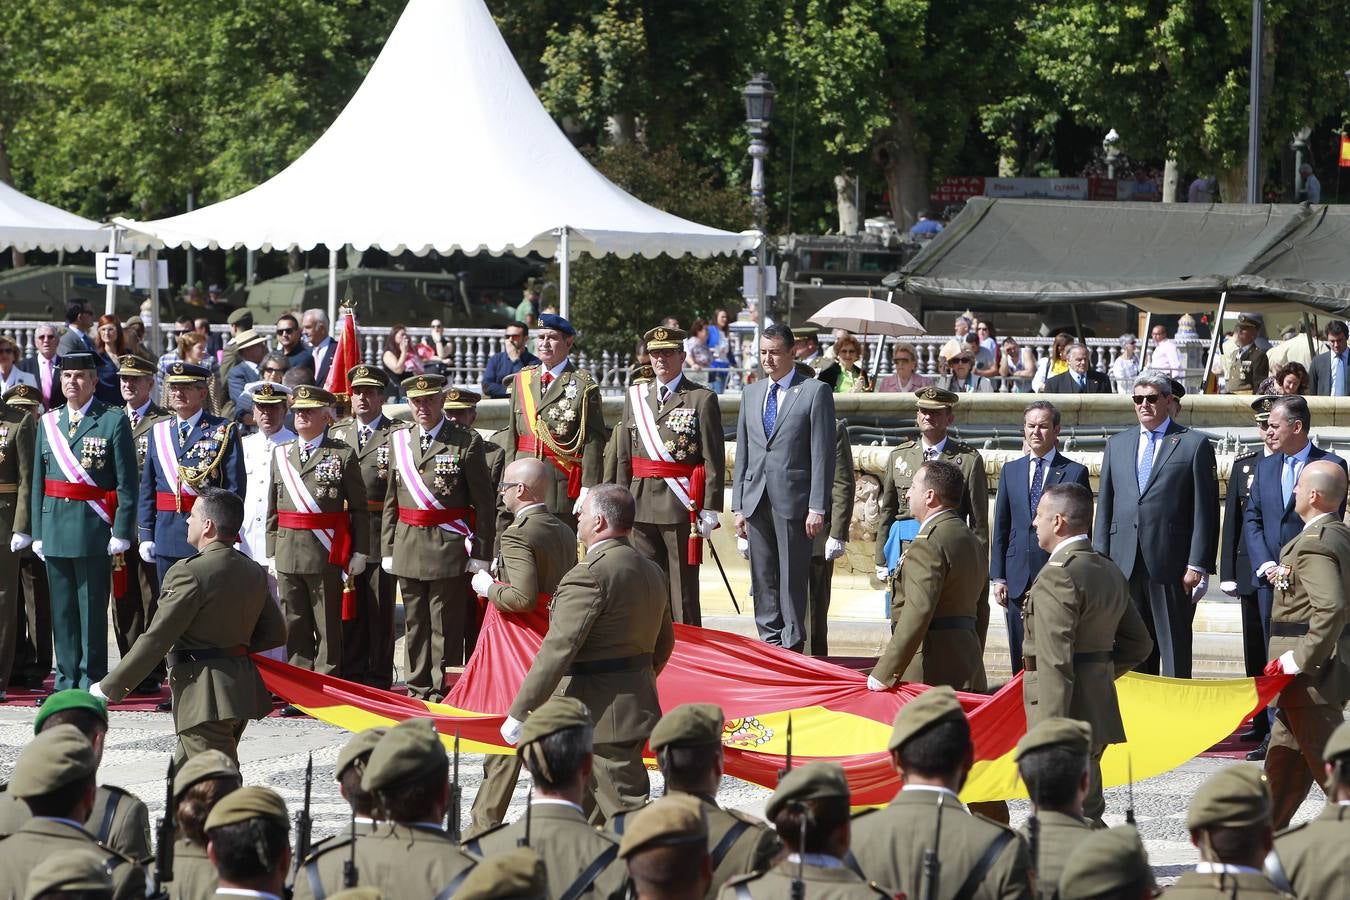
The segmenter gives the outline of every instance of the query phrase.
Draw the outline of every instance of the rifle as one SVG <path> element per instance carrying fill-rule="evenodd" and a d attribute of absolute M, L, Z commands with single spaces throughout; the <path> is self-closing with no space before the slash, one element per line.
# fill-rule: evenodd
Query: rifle
<path fill-rule="evenodd" d="M 1128 800 L 1125 815 L 1125 820 L 1126 824 L 1135 825 L 1135 814 L 1133 796 L 1132 757 L 1127 753 Z"/>
<path fill-rule="evenodd" d="M 923 863 L 923 889 L 921 893 L 923 900 L 938 900 L 939 895 L 941 864 L 939 855 L 941 826 L 943 811 L 943 794 L 939 793 L 937 801 L 936 823 L 933 847 L 924 850 Z"/>
<path fill-rule="evenodd" d="M 810 814 L 810 810 L 804 803 L 794 803 L 794 807 L 800 814 L 800 827 L 797 870 L 796 875 L 791 885 L 791 900 L 805 900 L 805 883 L 803 878 L 804 862 L 804 857 L 807 851 L 806 847 L 807 831 Z"/>
<path fill-rule="evenodd" d="M 294 871 L 298 873 L 299 869 L 309 853 L 312 822 L 310 813 L 313 770 L 313 755 L 310 751 L 306 768 L 303 806 L 296 816 L 296 838 L 295 855 L 293 863 Z"/>
<path fill-rule="evenodd" d="M 157 842 L 153 875 L 153 888 L 148 896 L 154 900 L 166 900 L 169 896 L 165 886 L 173 881 L 174 848 L 176 827 L 173 781 L 175 767 L 171 756 L 168 765 L 166 776 L 164 815 L 158 820 L 156 834 Z"/>
<path fill-rule="evenodd" d="M 356 813 L 355 806 L 351 806 L 348 851 L 348 857 L 343 866 L 343 888 L 350 888 L 356 887 L 358 883 L 358 872 L 355 861 L 356 851 Z"/>
<path fill-rule="evenodd" d="M 460 732 L 457 727 L 455 734 L 451 778 L 449 789 L 449 802 L 446 819 L 446 831 L 457 843 L 461 838 L 461 828 L 460 824 L 462 797 L 461 789 L 458 782 L 460 755 Z"/>
<path fill-rule="evenodd" d="M 1032 791 L 1032 805 L 1026 825 L 1027 829 L 1031 876 L 1035 878 L 1038 868 L 1040 825 L 1038 814 L 1039 804 L 1039 777 L 1036 782 L 1036 789 Z"/>
<path fill-rule="evenodd" d="M 518 847 L 529 847 L 531 833 L 533 785 L 530 786 L 527 796 L 527 805 L 525 813 L 525 817 L 524 836 L 516 840 Z"/>
<path fill-rule="evenodd" d="M 788 717 L 786 733 L 786 743 L 785 766 L 778 773 L 778 780 L 781 784 L 782 779 L 793 769 L 792 752 L 792 737 L 793 733 L 792 716 L 789 712 Z"/>

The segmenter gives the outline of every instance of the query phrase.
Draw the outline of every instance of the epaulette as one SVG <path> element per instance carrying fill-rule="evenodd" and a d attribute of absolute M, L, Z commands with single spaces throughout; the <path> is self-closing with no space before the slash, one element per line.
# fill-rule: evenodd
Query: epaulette
<path fill-rule="evenodd" d="M 768 823 L 762 819 L 737 809 L 731 809 L 718 807 L 724 812 L 740 821 L 744 822 L 753 826 L 768 827 Z"/>
<path fill-rule="evenodd" d="M 1282 830 L 1278 831 L 1274 834 L 1274 838 L 1278 840 L 1280 838 L 1297 832 L 1305 828 L 1316 820 L 1312 820 L 1294 825 L 1289 826 Z"/>
<path fill-rule="evenodd" d="M 117 860 L 119 864 L 138 865 L 137 860 L 119 851 L 94 838 L 94 843 L 105 853 Z"/>
<path fill-rule="evenodd" d="M 1234 458 L 1234 463 L 1249 460 L 1258 456 L 1258 450 L 1252 450 L 1242 454 L 1240 454 Z"/>
<path fill-rule="evenodd" d="M 460 848 L 475 854 L 482 855 L 482 848 L 477 842 L 486 837 L 504 829 L 509 827 L 509 823 L 503 822 L 484 831 L 479 832 L 459 843 Z"/>
<path fill-rule="evenodd" d="M 955 453 L 972 453 L 976 452 L 972 446 L 962 441 L 954 439 L 949 437 L 943 449 L 951 448 Z"/>
<path fill-rule="evenodd" d="M 1005 831 L 1017 836 L 1018 832 L 1008 824 L 1005 824 L 977 812 L 970 813 L 974 819 L 980 820 L 996 827 L 1003 831 Z"/>
<path fill-rule="evenodd" d="M 742 884 L 747 884 L 761 878 L 766 872 L 752 872 L 732 877 L 725 882 L 723 886 L 732 886 Z"/>
<path fill-rule="evenodd" d="M 613 833 L 621 835 L 627 822 L 627 818 L 645 808 L 652 802 L 648 801 L 636 806 L 623 810 L 617 812 L 614 816 L 610 817 L 606 825 L 606 829 Z"/>
<path fill-rule="evenodd" d="M 906 437 L 897 445 L 896 449 L 907 449 L 917 445 L 917 439 L 910 437 Z"/>
<path fill-rule="evenodd" d="M 575 368 L 572 372 L 575 379 L 586 383 L 594 384 L 594 378 L 588 370 L 580 368 Z"/>
<path fill-rule="evenodd" d="M 312 847 L 308 855 L 302 861 L 302 865 L 311 862 L 335 849 L 348 846 L 352 840 L 351 833 L 345 831 L 330 836 Z M 355 839 L 360 840 L 361 834 Z"/>

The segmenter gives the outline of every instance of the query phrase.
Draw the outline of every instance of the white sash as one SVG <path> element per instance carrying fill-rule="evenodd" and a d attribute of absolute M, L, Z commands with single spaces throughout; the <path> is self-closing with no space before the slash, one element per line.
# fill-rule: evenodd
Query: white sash
<path fill-rule="evenodd" d="M 67 481 L 93 487 L 99 487 L 75 456 L 65 436 L 61 432 L 59 423 L 60 409 L 46 413 L 42 417 L 43 426 L 57 464 Z M 100 501 L 85 501 L 103 521 L 111 526 L 113 518 Z"/>
<path fill-rule="evenodd" d="M 390 439 L 394 446 L 395 460 L 403 480 L 417 507 L 423 510 L 445 510 L 445 506 L 437 500 L 432 492 L 426 485 L 416 464 L 412 449 L 412 428 L 404 428 L 393 432 Z M 441 529 L 464 536 L 466 540 L 466 552 L 471 552 L 468 548 L 474 533 L 463 519 L 458 519 L 451 523 L 438 525 Z"/>
<path fill-rule="evenodd" d="M 676 462 L 660 438 L 655 417 L 646 401 L 644 384 L 629 386 L 629 398 L 638 432 L 649 459 Z M 665 477 L 663 479 L 683 506 L 688 510 L 695 505 L 690 493 L 690 480 L 686 477 Z"/>
<path fill-rule="evenodd" d="M 179 461 L 176 454 L 177 430 L 176 426 L 177 418 L 170 416 L 152 425 L 155 441 L 156 456 L 169 488 L 169 493 L 196 496 L 197 492 L 188 484 L 180 481 L 179 470 Z"/>
<path fill-rule="evenodd" d="M 314 514 L 323 512 L 304 483 L 300 474 L 291 464 L 287 456 L 287 445 L 280 445 L 274 449 L 274 460 L 291 503 L 297 511 Z M 336 535 L 334 529 L 312 529 L 310 530 L 331 555 L 333 541 Z"/>

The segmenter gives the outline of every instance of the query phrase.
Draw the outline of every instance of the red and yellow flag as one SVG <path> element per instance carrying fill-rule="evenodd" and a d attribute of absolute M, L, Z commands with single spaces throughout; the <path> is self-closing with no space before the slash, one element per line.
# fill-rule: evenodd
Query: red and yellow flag
<path fill-rule="evenodd" d="M 348 376 L 350 369 L 359 364 L 362 360 L 355 319 L 354 310 L 350 307 L 343 307 L 340 316 L 337 343 L 324 389 L 338 396 L 340 400 L 346 400 L 350 395 L 350 382 Z"/>
<path fill-rule="evenodd" d="M 721 706 L 727 718 L 723 736 L 728 774 L 772 789 L 785 762 L 787 717 L 793 718 L 793 761 L 831 760 L 844 765 L 855 805 L 880 805 L 889 801 L 900 787 L 885 749 L 895 715 L 907 701 L 928 689 L 922 684 L 902 684 L 888 692 L 868 692 L 864 674 L 729 633 L 677 624 L 675 653 L 657 680 L 663 711 L 687 702 L 712 702 Z M 255 656 L 269 690 L 317 718 L 353 731 L 421 716 L 433 718 L 447 745 L 458 732 L 466 750 L 500 754 L 514 753 L 499 737 L 504 716 L 540 646 L 547 627 L 547 613 L 503 614 L 489 605 L 474 656 L 444 704 L 430 703 L 332 678 Z M 1288 675 L 1213 681 L 1163 678 L 1130 673 L 1116 683 L 1129 742 L 1109 747 L 1102 761 L 1105 786 L 1125 784 L 1129 764 L 1136 780 L 1164 773 L 1216 745 L 1284 688 Z M 972 725 L 976 762 L 961 797 L 966 802 L 1026 797 L 1011 757 L 1016 742 L 1026 730 L 1020 675 L 993 696 L 958 693 Z"/>

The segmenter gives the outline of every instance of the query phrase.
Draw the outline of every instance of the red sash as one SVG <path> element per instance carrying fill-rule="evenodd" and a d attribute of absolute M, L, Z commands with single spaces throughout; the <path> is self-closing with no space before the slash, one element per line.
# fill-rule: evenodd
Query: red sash
<path fill-rule="evenodd" d="M 329 562 L 345 569 L 349 562 L 352 554 L 352 542 L 348 513 L 344 511 L 325 513 L 311 513 L 277 510 L 278 526 L 282 528 L 302 530 L 331 530 L 335 532 L 329 554 Z"/>
<path fill-rule="evenodd" d="M 166 492 L 155 492 L 156 510 L 160 512 L 174 512 L 189 513 L 195 503 L 197 496 L 193 494 L 177 494 Z"/>
<path fill-rule="evenodd" d="M 76 482 L 51 480 L 44 480 L 44 494 L 57 498 L 99 503 L 108 514 L 111 524 L 114 519 L 117 505 L 117 490 L 106 491 L 101 488 Z M 125 595 L 128 583 L 128 575 L 124 559 L 119 555 L 113 559 L 112 574 L 112 587 L 114 599 L 119 600 Z"/>
<path fill-rule="evenodd" d="M 580 495 L 582 472 L 580 461 L 558 456 L 550 447 L 540 442 L 532 435 L 521 434 L 517 437 L 516 446 L 517 451 L 547 458 L 567 477 L 567 494 L 570 499 L 575 499 Z"/>
<path fill-rule="evenodd" d="M 694 504 L 689 511 L 691 527 L 688 543 L 688 564 L 699 565 L 702 561 L 702 539 L 697 530 L 698 514 L 705 499 L 706 481 L 706 472 L 704 464 L 687 464 L 642 458 L 633 455 L 631 461 L 633 477 L 646 478 L 672 478 L 683 477 L 688 478 L 690 483 L 689 494 Z"/>
<path fill-rule="evenodd" d="M 421 527 L 438 527 L 442 525 L 453 525 L 460 520 L 467 520 L 471 531 L 476 531 L 476 514 L 472 508 L 463 507 L 442 509 L 422 509 L 414 507 L 407 507 L 400 505 L 398 509 L 398 520 L 405 524 Z"/>

